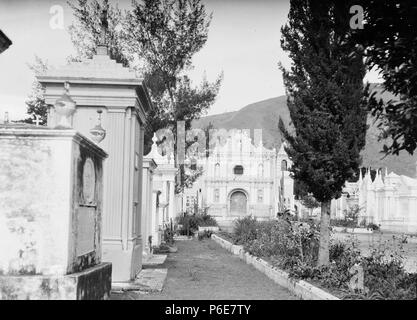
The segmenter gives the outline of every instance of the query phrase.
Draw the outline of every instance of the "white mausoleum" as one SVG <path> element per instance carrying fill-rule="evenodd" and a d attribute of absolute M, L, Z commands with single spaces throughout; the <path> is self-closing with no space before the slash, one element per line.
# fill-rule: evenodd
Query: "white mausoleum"
<path fill-rule="evenodd" d="M 167 155 L 162 155 L 157 146 L 157 137 L 154 133 L 152 149 L 145 157 L 145 159 L 153 159 L 156 165 L 155 169 L 153 171 L 153 180 L 152 184 L 153 192 L 153 202 L 151 215 L 148 222 L 150 230 L 147 234 L 148 237 L 151 236 L 152 245 L 160 245 L 162 238 L 162 232 L 164 228 L 170 226 L 171 222 L 174 224 L 176 215 L 177 214 L 175 196 L 175 178 L 177 173 L 177 169 L 175 166 L 173 154 Z"/>
<path fill-rule="evenodd" d="M 343 218 L 345 212 L 349 210 L 353 205 L 359 205 L 360 215 L 359 220 L 366 219 L 367 222 L 372 222 L 380 226 L 381 230 L 397 232 L 417 232 L 417 179 L 402 175 L 398 175 L 393 172 L 389 173 L 387 169 L 383 174 L 379 169 L 373 181 L 369 169 L 363 178 L 361 173 L 359 180 L 353 183 L 347 183 L 344 189 L 344 194 L 338 199 L 332 201 L 332 216 L 335 218 Z"/>

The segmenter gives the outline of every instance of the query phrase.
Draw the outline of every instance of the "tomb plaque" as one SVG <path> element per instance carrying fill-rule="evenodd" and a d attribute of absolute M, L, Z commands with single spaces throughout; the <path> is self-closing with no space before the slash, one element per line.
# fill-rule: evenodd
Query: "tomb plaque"
<path fill-rule="evenodd" d="M 95 170 L 93 161 L 89 158 L 85 162 L 83 170 L 83 193 L 85 204 L 91 204 L 94 202 L 95 196 Z"/>
<path fill-rule="evenodd" d="M 78 217 L 77 240 L 77 256 L 81 256 L 89 253 L 95 251 L 95 236 L 96 232 L 95 223 L 95 207 L 80 207 L 78 210 Z"/>

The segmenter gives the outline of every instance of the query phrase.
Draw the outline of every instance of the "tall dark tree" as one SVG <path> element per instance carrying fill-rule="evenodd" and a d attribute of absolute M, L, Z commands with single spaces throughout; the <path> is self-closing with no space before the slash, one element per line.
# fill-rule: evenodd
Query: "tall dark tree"
<path fill-rule="evenodd" d="M 349 26 L 349 16 L 350 1 L 329 0 L 291 0 L 288 22 L 282 29 L 281 45 L 293 62 L 289 71 L 281 66 L 288 97 L 288 105 L 294 130 L 291 134 L 280 119 L 279 126 L 289 144 L 286 150 L 293 162 L 291 170 L 295 179 L 301 181 L 307 189 L 321 205 L 320 243 L 318 265 L 329 264 L 329 238 L 330 204 L 332 199 L 340 197 L 345 181 L 354 175 L 361 161 L 359 153 L 365 144 L 366 124 L 366 100 L 367 92 L 363 85 L 365 70 L 361 55 L 353 54 L 352 44 L 350 40 L 352 31 Z"/>
<path fill-rule="evenodd" d="M 368 0 L 361 0 L 357 3 L 363 6 L 365 23 L 363 28 L 356 31 L 356 40 L 365 51 L 367 69 L 378 68 L 384 80 L 383 87 L 398 97 L 385 102 L 381 99 L 376 103 L 372 98 L 368 106 L 376 118 L 381 131 L 380 139 L 388 139 L 384 147 L 385 154 L 398 154 L 401 150 L 405 150 L 412 154 L 417 148 L 417 26 L 417 2 L 413 0 L 394 0 L 390 1 Z"/>

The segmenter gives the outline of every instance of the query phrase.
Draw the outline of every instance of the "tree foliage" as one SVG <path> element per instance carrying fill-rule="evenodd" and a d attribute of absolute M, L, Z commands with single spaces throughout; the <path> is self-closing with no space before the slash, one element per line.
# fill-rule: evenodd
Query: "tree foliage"
<path fill-rule="evenodd" d="M 287 70 L 281 66 L 288 97 L 288 106 L 294 129 L 294 135 L 285 128 L 281 118 L 279 126 L 290 145 L 285 149 L 293 162 L 291 171 L 295 179 L 303 182 L 308 192 L 312 194 L 316 200 L 322 203 L 322 232 L 326 232 L 326 224 L 329 220 L 330 200 L 339 197 L 346 180 L 353 176 L 358 169 L 361 160 L 359 153 L 365 144 L 366 124 L 366 104 L 367 88 L 363 88 L 363 80 L 365 73 L 362 57 L 354 52 L 350 39 L 352 32 L 349 26 L 349 15 L 350 1 L 324 0 L 291 0 L 289 21 L 282 29 L 281 46 L 289 55 L 292 61 L 291 69 Z"/>
<path fill-rule="evenodd" d="M 122 24 L 124 20 L 124 16 L 118 5 L 111 5 L 108 0 L 103 0 L 100 2 L 96 0 L 89 1 L 87 0 L 79 0 L 75 1 L 66 1 L 73 11 L 75 21 L 70 25 L 68 30 L 73 44 L 76 50 L 76 56 L 70 56 L 67 60 L 74 61 L 80 61 L 84 59 L 92 58 L 97 52 L 97 47 L 100 43 L 101 25 L 100 17 L 103 9 L 107 10 L 107 20 L 108 26 L 105 40 L 109 50 L 110 57 L 125 66 L 130 66 L 132 59 L 125 48 L 122 36 Z"/>
<path fill-rule="evenodd" d="M 378 125 L 381 131 L 380 139 L 390 138 L 383 150 L 388 154 L 398 154 L 401 150 L 405 150 L 412 154 L 417 147 L 417 17 L 417 3 L 413 0 L 380 1 L 376 0 L 363 0 L 358 2 L 363 6 L 365 23 L 364 28 L 356 31 L 356 40 L 359 44 L 359 49 L 363 50 L 366 57 L 366 65 L 369 70 L 375 67 L 379 69 L 383 79 L 385 89 L 398 97 L 385 102 L 381 99 L 377 102 L 371 99 L 369 103 L 369 108 L 378 121 Z"/>
<path fill-rule="evenodd" d="M 132 1 L 132 8 L 122 12 L 117 5 L 110 4 L 108 0 L 78 0 L 68 2 L 74 13 L 75 21 L 68 29 L 77 55 L 67 58 L 71 61 L 79 61 L 86 58 L 91 58 L 96 52 L 96 48 L 101 42 L 101 15 L 103 9 L 107 10 L 108 24 L 106 35 L 106 42 L 109 48 L 110 56 L 118 62 L 138 71 L 142 75 L 149 90 L 150 96 L 155 108 L 149 112 L 145 126 L 145 154 L 150 151 L 153 133 L 164 128 L 171 130 L 173 134 L 173 153 L 176 149 L 176 121 L 185 121 L 185 130 L 190 129 L 192 120 L 197 119 L 204 114 L 214 102 L 218 93 L 223 77 L 222 73 L 214 82 L 209 82 L 204 76 L 200 83 L 196 85 L 192 83 L 187 73 L 192 67 L 192 57 L 206 44 L 211 15 L 207 14 L 204 6 L 200 0 L 154 0 Z"/>
<path fill-rule="evenodd" d="M 282 47 L 289 55 L 293 62 L 290 71 L 283 69 L 284 81 L 288 94 L 288 106 L 296 135 L 291 135 L 281 122 L 280 127 L 289 143 L 287 151 L 293 162 L 291 170 L 295 178 L 303 182 L 318 201 L 325 202 L 340 196 L 343 185 L 358 169 L 360 161 L 359 151 L 365 146 L 366 118 L 364 91 L 362 82 L 365 72 L 361 57 L 357 55 L 351 55 L 350 43 L 347 39 L 351 33 L 349 26 L 349 5 L 336 1 L 314 1 L 292 0 L 288 23 L 282 29 Z"/>
<path fill-rule="evenodd" d="M 23 122 L 28 123 L 32 123 L 36 118 L 36 116 L 39 116 L 41 121 L 40 124 L 47 124 L 47 108 L 43 94 L 43 89 L 38 81 L 34 81 L 32 85 L 32 91 L 25 102 L 27 106 L 27 113 L 31 116 L 23 120 Z M 33 64 L 29 64 L 29 68 L 34 72 L 35 76 L 44 72 L 48 69 L 48 63 L 37 56 L 35 56 L 35 60 Z"/>
<path fill-rule="evenodd" d="M 197 119 L 206 112 L 215 99 L 221 84 L 222 74 L 214 83 L 210 83 L 204 78 L 199 86 L 194 87 L 185 72 L 192 68 L 192 57 L 206 44 L 211 17 L 206 13 L 204 5 L 198 0 L 146 0 L 141 2 L 133 2 L 133 10 L 127 13 L 124 25 L 124 37 L 128 51 L 135 61 L 145 60 L 144 70 L 146 82 L 150 91 L 153 102 L 157 107 L 155 113 L 149 120 L 146 140 L 150 141 L 152 132 L 160 128 L 170 128 L 174 134 L 174 150 L 176 147 L 176 121 L 185 121 L 185 130 L 191 129 L 191 120 Z"/>

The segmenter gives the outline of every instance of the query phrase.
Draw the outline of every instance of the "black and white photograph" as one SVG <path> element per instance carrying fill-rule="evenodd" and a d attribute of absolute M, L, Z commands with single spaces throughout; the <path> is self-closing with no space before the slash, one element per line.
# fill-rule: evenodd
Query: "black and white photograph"
<path fill-rule="evenodd" d="M 154 312 L 154 318 L 259 317 L 261 301 L 291 304 L 294 310 L 302 300 L 417 300 L 417 1 L 409 0 L 0 0 L 0 300 L 128 300 Z"/>

